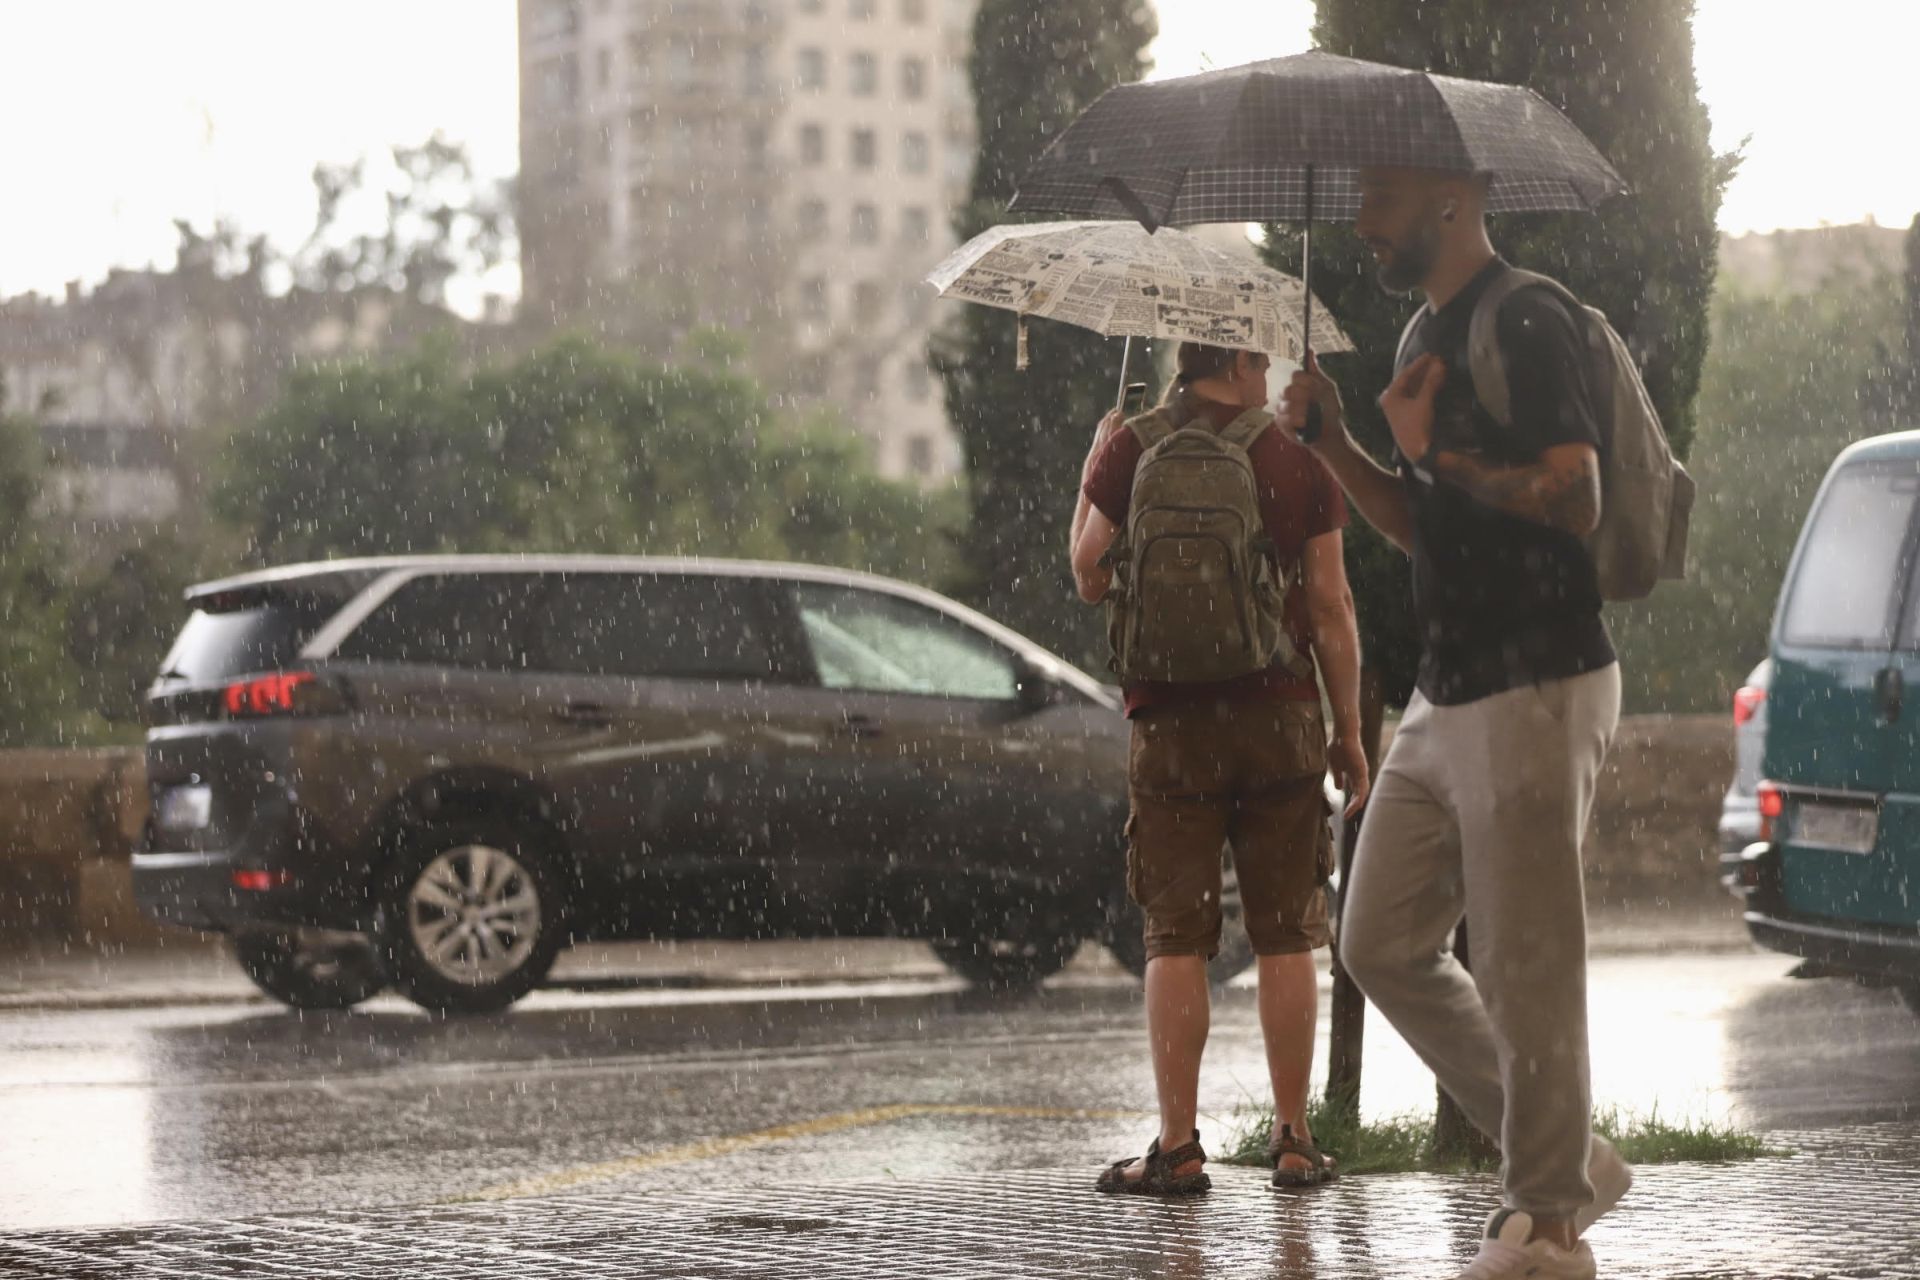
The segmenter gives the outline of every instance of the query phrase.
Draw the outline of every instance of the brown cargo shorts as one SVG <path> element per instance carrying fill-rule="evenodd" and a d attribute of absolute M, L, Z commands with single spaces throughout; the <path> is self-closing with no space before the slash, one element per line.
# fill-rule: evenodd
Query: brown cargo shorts
<path fill-rule="evenodd" d="M 1222 846 L 1231 846 L 1249 937 L 1259 955 L 1291 954 L 1325 947 L 1332 940 L 1325 887 L 1333 866 L 1324 783 L 1327 744 L 1318 703 L 1269 701 L 1245 703 L 1212 702 L 1157 708 L 1133 721 L 1130 757 L 1127 880 L 1129 893 L 1144 912 L 1146 955 L 1215 955 L 1221 935 Z"/>

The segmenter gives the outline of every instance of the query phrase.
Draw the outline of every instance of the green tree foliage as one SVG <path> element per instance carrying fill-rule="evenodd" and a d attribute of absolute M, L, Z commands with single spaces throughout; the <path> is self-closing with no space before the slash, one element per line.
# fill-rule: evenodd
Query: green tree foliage
<path fill-rule="evenodd" d="M 1319 0 L 1316 42 L 1330 52 L 1464 77 L 1528 85 L 1563 110 L 1616 166 L 1636 194 L 1608 204 L 1601 213 L 1495 218 L 1494 242 L 1511 261 L 1554 276 L 1606 313 L 1634 351 L 1676 450 L 1684 456 L 1696 432 L 1694 403 L 1708 340 L 1708 313 L 1717 253 L 1715 218 L 1734 158 L 1714 156 L 1693 70 L 1692 0 L 1448 0 Z M 1362 348 L 1360 356 L 1329 362 L 1328 371 L 1340 381 L 1362 442 L 1384 457 L 1391 442 L 1373 401 L 1387 380 L 1394 343 L 1415 302 L 1385 297 L 1372 282 L 1373 262 L 1345 226 L 1315 235 L 1314 285 Z M 1410 689 L 1415 639 L 1406 624 L 1405 566 L 1375 537 L 1355 537 L 1354 574 L 1370 658 L 1396 701 Z M 1670 587 L 1650 602 L 1614 612 L 1637 634 L 1662 614 Z M 1281 265 L 1298 270 L 1296 242 L 1286 235 L 1273 241 Z"/>
<path fill-rule="evenodd" d="M 440 348 L 397 362 L 327 366 L 296 374 L 280 402 L 253 427 L 236 434 L 214 497 L 223 516 L 249 532 L 253 558 L 273 564 L 351 554 L 517 551 L 689 554 L 803 559 L 932 580 L 945 573 L 952 503 L 874 474 L 857 439 L 829 420 L 786 423 L 757 383 L 726 368 L 728 346 L 709 339 L 710 360 L 683 367 L 650 365 L 568 338 L 511 363 L 468 370 Z"/>
<path fill-rule="evenodd" d="M 1886 429 L 1870 397 L 1863 393 L 1864 365 L 1877 340 L 1901 327 L 1899 283 L 1889 274 L 1873 280 L 1849 274 L 1833 278 L 1810 295 L 1721 293 L 1713 302 L 1713 350 L 1705 363 L 1697 407 L 1699 428 L 1691 464 L 1701 489 L 1693 526 L 1689 580 L 1660 587 L 1648 610 L 1620 610 L 1611 620 L 1619 648 L 1634 659 L 1623 664 L 1624 698 L 1630 710 L 1725 711 L 1733 688 L 1767 652 L 1768 634 L 1784 571 L 1813 496 L 1834 456 L 1848 444 Z"/>
<path fill-rule="evenodd" d="M 1122 344 L 1068 326 L 1041 321 L 1031 326 L 1029 370 L 1016 370 L 1016 320 L 1004 311 L 965 306 L 934 344 L 934 363 L 945 382 L 948 411 L 966 451 L 971 518 L 962 546 L 963 568 L 954 588 L 971 603 L 1062 654 L 1100 670 L 1106 658 L 1098 620 L 1073 595 L 1066 560 L 1068 528 L 1082 462 L 1096 422 L 1113 403 Z M 1158 29 L 1152 10 L 1143 0 L 983 0 L 976 15 L 971 66 L 980 148 L 968 202 L 956 215 L 954 227 L 963 240 L 1006 219 L 1006 207 L 1020 178 L 1049 142 L 1100 94 L 1145 72 L 1145 51 Z"/>
<path fill-rule="evenodd" d="M 80 687 L 79 702 L 110 724 L 128 729 L 141 722 L 144 691 L 152 682 L 180 627 L 182 593 L 199 575 L 195 572 L 199 549 L 179 533 L 163 532 L 147 536 L 117 552 L 105 566 L 87 570 L 66 591 L 63 602 L 65 652 L 85 675 Z"/>
<path fill-rule="evenodd" d="M 57 541 L 42 515 L 43 451 L 35 424 L 24 417 L 0 415 L 0 747 L 67 744 L 91 738 L 97 728 L 76 698 L 82 677 L 62 647 Z"/>

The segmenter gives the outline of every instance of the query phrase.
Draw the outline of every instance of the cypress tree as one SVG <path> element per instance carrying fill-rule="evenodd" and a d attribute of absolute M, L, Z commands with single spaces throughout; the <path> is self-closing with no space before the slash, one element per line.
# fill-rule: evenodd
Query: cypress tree
<path fill-rule="evenodd" d="M 1007 312 L 965 305 L 935 340 L 931 358 L 945 385 L 948 412 L 966 452 L 971 519 L 961 545 L 963 569 L 952 589 L 971 604 L 1069 658 L 1099 670 L 1105 654 L 1097 618 L 1074 598 L 1067 563 L 1067 534 L 1081 467 L 1096 422 L 1112 404 L 1122 344 L 1057 322 L 1031 322 L 1029 369 L 1016 370 L 1016 320 Z M 982 0 L 976 16 L 970 67 L 980 146 L 968 202 L 956 213 L 954 228 L 963 240 L 1008 219 L 1006 208 L 1020 177 L 1058 133 L 1106 89 L 1140 78 L 1158 24 L 1147 0 Z"/>
<path fill-rule="evenodd" d="M 1708 120 L 1694 74 L 1690 0 L 1336 0 L 1319 0 L 1315 42 L 1329 52 L 1462 77 L 1528 85 L 1565 113 L 1618 168 L 1634 194 L 1608 203 L 1599 213 L 1494 217 L 1491 235 L 1509 261 L 1558 278 L 1584 300 L 1604 311 L 1632 349 L 1676 452 L 1684 457 L 1694 436 L 1693 404 L 1707 347 L 1708 311 L 1717 260 L 1716 215 L 1736 158 L 1711 153 Z M 1374 400 L 1388 381 L 1396 336 L 1418 300 L 1387 297 L 1373 282 L 1374 262 L 1347 227 L 1329 227 L 1315 234 L 1314 290 L 1332 309 L 1362 350 L 1327 365 L 1341 386 L 1358 438 L 1378 456 L 1387 457 L 1391 439 Z M 1409 694 L 1418 643 L 1410 621 L 1405 559 L 1368 532 L 1355 536 L 1351 564 L 1371 671 L 1396 704 Z M 1655 601 L 1611 611 L 1629 674 L 1629 703 L 1643 700 L 1647 674 L 1632 670 L 1633 636 L 1654 624 Z M 1271 239 L 1275 265 L 1298 270 L 1297 240 L 1289 232 Z"/>

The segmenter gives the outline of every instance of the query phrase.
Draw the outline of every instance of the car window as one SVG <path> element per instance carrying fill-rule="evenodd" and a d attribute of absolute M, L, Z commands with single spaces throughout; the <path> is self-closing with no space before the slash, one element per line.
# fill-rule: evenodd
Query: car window
<path fill-rule="evenodd" d="M 488 670 L 525 670 L 529 665 L 528 616 L 545 591 L 542 575 L 529 573 L 430 574 L 408 580 L 341 643 L 336 654 L 342 659 L 448 666 Z"/>
<path fill-rule="evenodd" d="M 590 675 L 671 678 L 769 679 L 775 672 L 773 649 L 754 581 L 719 575 L 600 573 L 555 575 L 554 589 L 540 613 L 540 664 L 547 669 Z"/>
<path fill-rule="evenodd" d="M 335 606 L 311 598 L 275 597 L 255 600 L 239 608 L 201 607 L 192 614 L 161 665 L 161 677 L 204 683 L 240 675 L 272 671 L 288 665 Z"/>
<path fill-rule="evenodd" d="M 948 615 L 906 599 L 864 589 L 795 582 L 793 589 L 800 620 L 821 683 L 827 688 L 1009 701 L 1016 697 L 1016 679 L 1012 656 L 1002 646 Z"/>
<path fill-rule="evenodd" d="M 1782 615 L 1781 636 L 1786 644 L 1853 649 L 1886 649 L 1892 647 L 1897 585 L 1904 580 L 1908 530 L 1920 482 L 1913 469 L 1857 464 L 1836 474 L 1810 519 L 1804 546 Z"/>

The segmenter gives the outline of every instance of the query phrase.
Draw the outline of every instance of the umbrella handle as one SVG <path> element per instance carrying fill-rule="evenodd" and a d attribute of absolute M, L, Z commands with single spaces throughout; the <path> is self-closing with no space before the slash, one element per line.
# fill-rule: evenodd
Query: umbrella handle
<path fill-rule="evenodd" d="M 1305 169 L 1305 226 L 1303 234 L 1303 254 L 1301 276 L 1304 294 L 1302 331 L 1303 368 L 1312 363 L 1313 357 L 1311 331 L 1313 296 L 1311 288 L 1311 248 L 1314 194 L 1314 166 L 1308 165 Z M 1313 444 L 1322 433 L 1324 416 L 1319 403 L 1316 399 L 1308 406 L 1303 426 L 1297 436 L 1302 443 Z"/>

